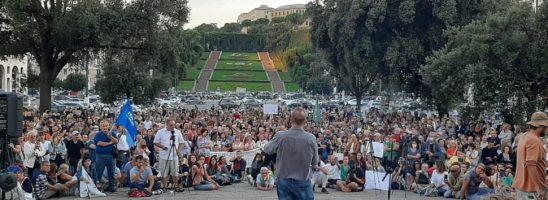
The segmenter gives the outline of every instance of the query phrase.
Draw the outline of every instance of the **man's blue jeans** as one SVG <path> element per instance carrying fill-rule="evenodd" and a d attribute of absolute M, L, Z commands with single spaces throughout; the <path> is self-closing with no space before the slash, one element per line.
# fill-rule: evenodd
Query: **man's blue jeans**
<path fill-rule="evenodd" d="M 314 199 L 314 195 L 312 189 L 312 185 L 310 180 L 306 180 L 284 179 L 280 179 L 277 183 L 277 191 L 278 199 L 281 200 L 312 200 Z"/>
<path fill-rule="evenodd" d="M 96 180 L 100 180 L 101 177 L 104 172 L 106 166 L 108 177 L 109 185 L 107 189 L 105 190 L 109 191 L 113 191 L 112 192 L 116 191 L 116 183 L 114 171 L 115 169 L 115 165 L 113 156 L 109 154 L 98 154 L 96 155 L 97 159 L 96 168 L 97 176 L 98 176 Z"/>
<path fill-rule="evenodd" d="M 131 189 L 135 189 L 133 188 L 140 190 L 140 191 L 144 191 L 148 188 L 149 184 L 147 183 L 140 184 L 138 183 L 129 183 L 129 188 Z M 161 189 L 161 186 L 159 182 L 155 182 L 153 185 L 152 190 L 153 191 Z"/>

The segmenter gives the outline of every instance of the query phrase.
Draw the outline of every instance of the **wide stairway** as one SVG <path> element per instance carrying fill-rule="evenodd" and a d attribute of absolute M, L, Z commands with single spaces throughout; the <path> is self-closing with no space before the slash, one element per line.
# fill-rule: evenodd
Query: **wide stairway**
<path fill-rule="evenodd" d="M 221 56 L 222 51 L 212 51 L 207 61 L 205 66 L 202 70 L 200 75 L 196 83 L 195 87 L 195 91 L 200 92 L 207 91 L 208 87 L 208 83 L 216 67 L 217 63 Z"/>
<path fill-rule="evenodd" d="M 283 81 L 281 80 L 279 75 L 272 60 L 271 60 L 268 52 L 259 52 L 259 57 L 263 66 L 264 69 L 267 73 L 269 80 L 271 81 L 273 92 L 285 92 L 285 86 Z"/>

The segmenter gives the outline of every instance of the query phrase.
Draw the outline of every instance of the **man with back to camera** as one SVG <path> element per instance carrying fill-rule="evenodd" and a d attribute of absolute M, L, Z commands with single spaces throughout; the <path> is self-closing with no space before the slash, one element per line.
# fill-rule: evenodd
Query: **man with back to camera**
<path fill-rule="evenodd" d="M 315 166 L 319 163 L 318 150 L 316 139 L 312 134 L 304 131 L 304 127 L 306 123 L 307 112 L 302 108 L 297 108 L 292 112 L 291 117 L 292 127 L 287 131 L 277 133 L 271 141 L 265 146 L 264 150 L 266 154 L 277 154 L 276 161 L 276 173 L 278 177 L 277 192 L 279 200 L 285 200 L 298 199 L 303 200 L 314 199 L 310 177 L 310 172 L 313 164 Z"/>
<path fill-rule="evenodd" d="M 547 190 L 547 186 L 545 181 L 547 162 L 545 159 L 546 151 L 543 146 L 543 142 L 541 138 L 545 136 L 548 130 L 548 115 L 543 112 L 536 112 L 531 116 L 531 121 L 527 123 L 531 127 L 530 131 L 521 137 L 518 143 L 517 150 L 517 160 L 516 177 L 515 175 L 513 186 L 516 190 L 518 198 L 516 199 L 531 199 L 546 200 Z"/>

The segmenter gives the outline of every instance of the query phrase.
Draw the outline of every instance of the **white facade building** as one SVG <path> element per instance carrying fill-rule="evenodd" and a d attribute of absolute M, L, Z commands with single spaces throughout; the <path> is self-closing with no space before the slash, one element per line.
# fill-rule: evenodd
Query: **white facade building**
<path fill-rule="evenodd" d="M 25 56 L 21 58 L 15 57 L 8 57 L 7 60 L 0 60 L 0 91 L 5 92 L 15 92 L 21 94 L 26 94 L 26 87 L 23 87 L 23 83 L 26 82 L 27 76 L 28 60 L 29 59 Z"/>

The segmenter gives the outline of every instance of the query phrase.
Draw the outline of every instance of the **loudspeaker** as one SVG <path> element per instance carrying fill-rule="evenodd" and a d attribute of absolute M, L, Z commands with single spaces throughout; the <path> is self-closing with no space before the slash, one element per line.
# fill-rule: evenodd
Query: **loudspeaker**
<path fill-rule="evenodd" d="M 18 96 L 14 93 L 0 93 L 0 136 L 17 137 L 21 137 L 23 130 L 23 116 L 22 112 L 23 104 L 23 98 Z"/>

